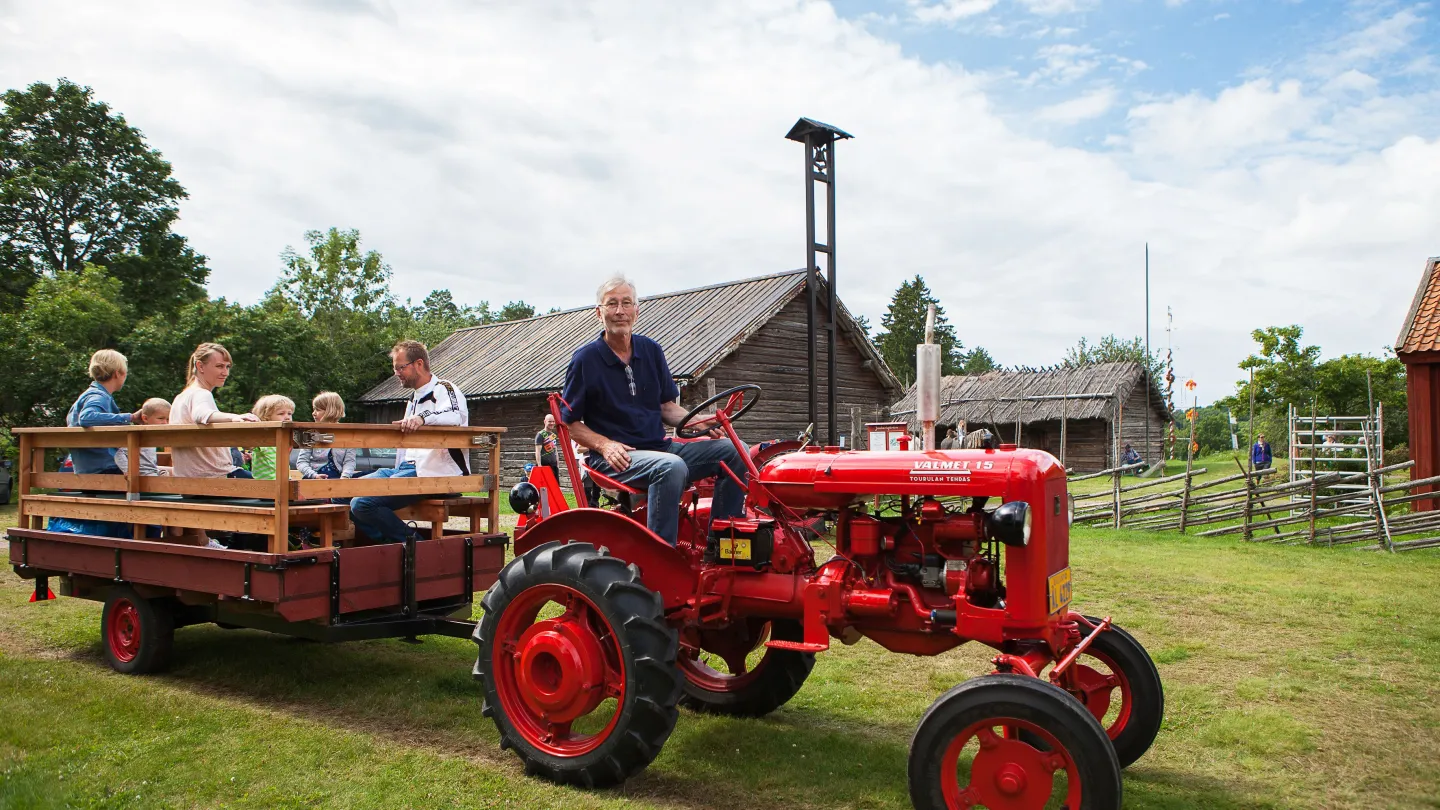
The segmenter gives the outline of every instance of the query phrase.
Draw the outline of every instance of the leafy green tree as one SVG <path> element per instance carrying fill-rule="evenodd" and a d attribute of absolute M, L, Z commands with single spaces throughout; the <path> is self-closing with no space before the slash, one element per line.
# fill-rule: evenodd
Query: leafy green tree
<path fill-rule="evenodd" d="M 1289 403 L 1298 404 L 1310 402 L 1314 394 L 1316 369 L 1321 351 L 1319 346 L 1302 346 L 1303 327 L 1296 325 L 1268 327 L 1252 331 L 1252 337 L 1259 346 L 1259 350 L 1242 361 L 1238 367 L 1243 371 L 1253 371 L 1256 408 L 1284 407 Z M 1242 401 L 1248 410 L 1251 383 L 1246 379 L 1237 383 L 1234 406 L 1238 406 Z"/>
<path fill-rule="evenodd" d="M 924 342 L 928 305 L 936 305 L 934 339 L 941 347 L 941 375 L 960 374 L 964 363 L 963 346 L 945 315 L 944 310 L 918 273 L 913 279 L 903 282 L 894 294 L 888 310 L 881 320 L 882 331 L 875 337 L 875 344 L 885 361 L 906 387 L 914 382 L 916 374 L 916 346 Z"/>
<path fill-rule="evenodd" d="M 76 272 L 40 278 L 30 289 L 4 340 L 0 342 L 0 415 L 0 422 L 5 428 L 62 424 L 70 405 L 88 383 L 88 359 L 95 350 L 113 346 L 130 329 L 121 300 L 121 283 L 107 275 L 104 269 L 91 265 Z"/>
<path fill-rule="evenodd" d="M 509 302 L 496 314 L 493 322 L 501 322 L 531 318 L 536 315 L 536 308 L 522 300 Z"/>
<path fill-rule="evenodd" d="M 999 370 L 1000 366 L 984 347 L 977 347 L 965 354 L 964 364 L 960 373 L 967 375 L 979 375 L 992 371 Z"/>
<path fill-rule="evenodd" d="M 125 292 L 127 300 L 155 304 L 196 298 L 208 274 L 204 261 L 169 231 L 177 216 L 177 203 L 187 195 L 159 152 L 148 147 L 141 132 L 93 96 L 92 90 L 62 79 L 54 86 L 38 81 L 24 90 L 8 90 L 0 100 L 0 231 L 0 310 L 11 309 L 42 276 L 81 272 L 87 264 L 111 265 L 122 257 L 140 257 L 145 273 L 133 268 L 112 274 L 128 286 L 141 276 L 154 282 Z M 172 287 L 158 299 L 151 295 L 159 285 Z"/>
<path fill-rule="evenodd" d="M 1080 338 L 1076 345 L 1068 349 L 1061 365 L 1074 368 L 1113 362 L 1136 362 L 1146 366 L 1154 380 L 1162 380 L 1164 373 L 1164 362 L 1153 354 L 1147 357 L 1143 338 L 1122 339 L 1112 334 L 1103 337 L 1098 343 L 1092 344 L 1084 337 Z"/>

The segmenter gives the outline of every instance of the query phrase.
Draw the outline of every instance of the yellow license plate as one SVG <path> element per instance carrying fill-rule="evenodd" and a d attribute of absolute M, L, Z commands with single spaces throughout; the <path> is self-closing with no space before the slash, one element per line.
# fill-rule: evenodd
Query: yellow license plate
<path fill-rule="evenodd" d="M 752 560 L 751 543 L 749 538 L 725 538 L 721 537 L 719 541 L 719 555 L 722 559 L 735 560 Z"/>
<path fill-rule="evenodd" d="M 1065 608 L 1070 604 L 1072 597 L 1072 581 L 1070 569 L 1068 567 L 1051 575 L 1048 579 L 1048 599 L 1049 613 L 1054 614 Z"/>

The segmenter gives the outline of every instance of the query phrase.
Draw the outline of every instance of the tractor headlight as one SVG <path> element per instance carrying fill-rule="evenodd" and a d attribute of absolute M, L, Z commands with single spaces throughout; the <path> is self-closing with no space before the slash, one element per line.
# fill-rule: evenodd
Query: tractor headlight
<path fill-rule="evenodd" d="M 1027 545 L 1031 535 L 1032 517 L 1028 503 L 1021 501 L 1016 501 L 1002 504 L 987 519 L 987 534 L 990 539 L 997 540 L 1007 545 L 1023 547 Z"/>
<path fill-rule="evenodd" d="M 540 504 L 540 492 L 534 485 L 526 481 L 522 481 L 514 486 L 510 491 L 508 500 L 512 510 L 518 515 L 527 515 Z"/>

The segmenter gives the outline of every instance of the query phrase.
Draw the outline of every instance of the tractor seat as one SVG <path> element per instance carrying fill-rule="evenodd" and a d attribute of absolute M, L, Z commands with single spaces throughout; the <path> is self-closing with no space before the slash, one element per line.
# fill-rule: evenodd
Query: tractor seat
<path fill-rule="evenodd" d="M 641 491 L 621 482 L 618 481 L 587 466 L 581 461 L 581 465 L 590 478 L 594 482 L 602 489 L 614 490 L 632 495 L 640 495 Z"/>

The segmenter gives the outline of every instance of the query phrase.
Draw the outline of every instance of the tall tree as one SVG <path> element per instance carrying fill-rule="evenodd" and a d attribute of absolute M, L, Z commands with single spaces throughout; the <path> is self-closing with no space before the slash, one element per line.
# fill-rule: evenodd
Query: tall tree
<path fill-rule="evenodd" d="M 92 90 L 62 79 L 54 86 L 38 81 L 24 90 L 8 90 L 0 98 L 4 106 L 0 113 L 0 289 L 6 293 L 2 303 L 16 303 L 44 274 L 78 273 L 88 264 L 108 265 L 123 256 L 146 256 L 150 265 L 163 265 L 173 284 L 196 292 L 208 276 L 203 259 L 167 237 L 177 215 L 177 203 L 187 195 L 158 151 L 148 147 L 141 132 L 93 96 Z M 145 292 L 131 289 L 125 297 L 141 301 Z"/>
<path fill-rule="evenodd" d="M 885 361 L 905 386 L 911 385 L 916 375 L 916 346 L 924 341 L 927 312 L 929 304 L 936 304 L 935 339 L 941 346 L 941 374 L 948 375 L 960 373 L 963 362 L 962 345 L 945 316 L 943 308 L 925 283 L 922 277 L 917 274 L 913 279 L 903 282 L 895 292 L 888 310 L 881 320 L 882 332 L 875 337 L 875 344 Z"/>
<path fill-rule="evenodd" d="M 967 375 L 978 375 L 1000 369 L 999 365 L 986 349 L 982 347 L 978 347 L 965 354 L 964 364 L 960 373 Z"/>
<path fill-rule="evenodd" d="M 1076 345 L 1068 349 L 1061 365 L 1066 367 L 1075 368 L 1112 362 L 1137 362 L 1148 367 L 1152 378 L 1157 381 L 1162 380 L 1164 373 L 1164 362 L 1154 355 L 1147 357 L 1143 338 L 1122 339 L 1112 334 L 1103 337 L 1098 343 L 1092 344 L 1084 337 L 1080 338 Z"/>

